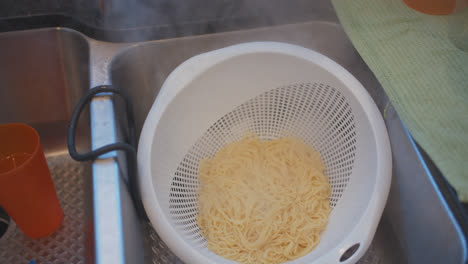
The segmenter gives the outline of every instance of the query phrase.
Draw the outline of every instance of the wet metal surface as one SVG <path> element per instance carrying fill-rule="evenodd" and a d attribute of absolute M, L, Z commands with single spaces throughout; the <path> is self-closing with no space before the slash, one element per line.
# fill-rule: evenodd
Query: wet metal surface
<path fill-rule="evenodd" d="M 29 263 L 32 259 L 38 263 L 57 264 L 61 263 L 74 264 L 81 264 L 90 263 L 86 261 L 93 247 L 92 239 L 93 221 L 91 215 L 90 200 L 90 184 L 86 181 L 90 174 L 90 163 L 80 163 L 71 159 L 68 154 L 47 157 L 47 161 L 64 215 L 64 219 L 59 229 L 51 235 L 40 239 L 33 239 L 26 237 L 18 227 L 14 224 L 10 224 L 9 228 L 5 234 L 0 240 L 0 263 L 11 264 L 22 264 Z"/>

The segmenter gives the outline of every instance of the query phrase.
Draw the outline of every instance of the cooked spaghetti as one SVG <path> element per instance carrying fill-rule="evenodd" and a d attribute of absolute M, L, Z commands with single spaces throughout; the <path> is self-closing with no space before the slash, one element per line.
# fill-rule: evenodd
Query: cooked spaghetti
<path fill-rule="evenodd" d="M 197 223 L 207 241 L 207 247 L 220 256 L 242 263 L 280 263 L 306 255 L 319 244 L 321 234 L 326 227 L 330 211 L 329 198 L 332 188 L 323 172 L 325 168 L 319 153 L 297 138 L 287 137 L 274 140 L 260 140 L 257 136 L 249 134 L 239 141 L 227 145 L 217 152 L 214 158 L 201 160 L 199 171 L 200 186 L 199 191 Z"/>

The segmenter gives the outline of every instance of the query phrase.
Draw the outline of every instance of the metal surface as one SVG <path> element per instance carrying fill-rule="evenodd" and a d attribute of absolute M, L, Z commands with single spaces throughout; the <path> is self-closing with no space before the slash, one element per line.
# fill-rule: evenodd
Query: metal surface
<path fill-rule="evenodd" d="M 50 0 L 5 0 L 0 2 L 0 31 L 6 31 L 58 26 L 66 26 L 82 32 L 95 39 L 118 42 L 127 41 L 146 41 L 150 40 L 202 34 L 257 27 L 316 20 L 334 15 L 333 7 L 329 4 L 322 4 L 318 1 L 302 0 L 186 0 L 179 1 L 153 0 L 122 1 L 118 0 L 76 0 L 72 1 Z"/>
<path fill-rule="evenodd" d="M 142 224 L 143 232 L 146 234 L 144 238 L 145 250 L 145 264 L 184 264 L 167 246 L 161 239 L 157 233 L 152 226 L 151 223 L 143 221 Z"/>
<path fill-rule="evenodd" d="M 16 225 L 10 224 L 9 228 L 5 234 L 0 240 L 0 263 L 11 264 L 25 264 L 32 260 L 38 263 L 59 263 L 82 264 L 89 263 L 93 245 L 92 233 L 93 229 L 93 223 L 90 202 L 91 204 L 90 179 L 90 164 L 73 161 L 66 153 L 62 155 L 47 157 L 48 164 L 61 206 L 64 213 L 64 218 L 60 228 L 51 235 L 40 239 L 33 239 L 26 237 Z"/>
<path fill-rule="evenodd" d="M 94 201 L 95 223 L 95 241 L 96 245 L 95 256 L 96 263 L 142 263 L 144 257 L 140 224 L 129 193 L 121 178 L 128 178 L 124 153 L 115 151 L 101 156 L 99 160 L 93 162 L 93 184 L 95 197 Z M 116 114 L 113 97 L 104 94 L 100 97 L 93 99 L 90 106 L 91 114 L 92 145 L 93 149 L 123 140 L 122 129 L 119 128 L 120 115 Z M 91 61 L 92 69 L 91 81 L 92 87 L 107 82 L 109 76 L 107 72 L 109 62 L 118 50 L 125 46 L 125 44 L 113 44 L 90 40 L 92 57 Z"/>
<path fill-rule="evenodd" d="M 30 124 L 38 131 L 65 218 L 60 228 L 50 236 L 39 239 L 28 239 L 14 224 L 10 224 L 6 234 L 0 240 L 0 263 L 11 264 L 25 264 L 34 259 L 37 263 L 88 263 L 92 260 L 94 247 L 92 205 L 91 164 L 74 162 L 68 155 L 66 145 L 66 127 L 74 105 L 85 91 L 89 88 L 89 51 L 87 39 L 69 30 L 45 29 L 0 34 L 0 112 L 0 123 L 9 122 L 24 122 Z M 90 149 L 89 111 L 81 120 L 77 134 L 77 147 L 81 150 Z"/>
<path fill-rule="evenodd" d="M 385 213 L 385 217 L 391 220 L 396 234 L 400 234 L 399 239 L 402 247 L 407 249 L 406 252 L 408 263 L 467 263 L 466 240 L 459 226 L 456 222 L 433 179 L 431 174 L 421 156 L 420 152 L 406 129 L 400 121 L 393 107 L 388 107 L 386 122 L 390 137 L 394 139 L 391 143 L 394 163 L 394 175 Z"/>
<path fill-rule="evenodd" d="M 24 122 L 34 127 L 39 133 L 45 153 L 59 152 L 66 149 L 66 127 L 74 105 L 89 86 L 89 48 L 87 40 L 79 34 L 69 30 L 44 29 L 40 30 L 23 31 L 0 34 L 0 101 L 0 123 L 15 122 Z M 80 148 L 86 145 L 86 137 L 89 133 L 89 124 L 83 118 L 77 140 Z"/>

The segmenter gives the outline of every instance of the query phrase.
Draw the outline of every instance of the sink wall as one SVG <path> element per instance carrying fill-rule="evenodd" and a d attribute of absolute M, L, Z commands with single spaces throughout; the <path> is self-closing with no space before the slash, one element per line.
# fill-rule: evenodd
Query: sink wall
<path fill-rule="evenodd" d="M 0 2 L 0 31 L 4 31 L 57 26 L 73 28 L 95 39 L 118 42 L 127 41 L 143 41 L 167 38 L 202 34 L 257 27 L 316 20 L 335 15 L 330 2 L 326 1 L 294 0 L 181 0 L 177 1 L 163 0 L 135 0 L 131 1 L 113 0 L 77 0 L 73 1 L 55 0 L 36 1 L 32 0 L 5 0 Z"/>
<path fill-rule="evenodd" d="M 37 129 L 46 154 L 49 154 L 66 150 L 66 128 L 73 109 L 79 99 L 89 87 L 89 49 L 87 40 L 79 34 L 68 30 L 44 29 L 38 30 L 23 31 L 0 34 L 0 101 L 0 123 L 17 122 L 27 123 Z M 83 148 L 89 144 L 89 116 L 83 115 L 84 119 L 81 123 L 81 129 L 79 145 Z"/>
<path fill-rule="evenodd" d="M 51 175 L 64 215 L 63 221 L 59 229 L 49 236 L 39 239 L 31 239 L 25 236 L 11 220 L 7 230 L 0 240 L 0 263 L 21 264 L 34 260 L 38 263 L 68 263 L 81 264 L 94 262 L 94 243 L 93 228 L 94 224 L 92 208 L 93 193 L 91 163 L 80 163 L 72 160 L 68 154 L 66 142 L 67 125 L 74 107 L 78 100 L 89 88 L 90 72 L 88 40 L 80 34 L 71 30 L 54 28 L 46 29 L 0 33 L 0 123 L 15 122 L 27 123 L 38 131 Z M 83 114 L 77 130 L 77 146 L 80 151 L 90 149 L 91 134 L 89 112 Z"/>

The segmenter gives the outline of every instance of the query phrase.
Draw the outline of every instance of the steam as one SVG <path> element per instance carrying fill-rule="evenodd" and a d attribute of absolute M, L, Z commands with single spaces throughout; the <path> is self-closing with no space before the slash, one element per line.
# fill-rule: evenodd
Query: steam
<path fill-rule="evenodd" d="M 103 40 L 119 42 L 128 42 L 152 40 L 204 34 L 283 24 L 295 23 L 319 19 L 321 16 L 328 17 L 335 12 L 329 1 L 305 0 L 98 0 L 94 8 L 98 13 L 95 18 L 84 22 L 91 26 L 93 22 L 103 31 Z"/>

